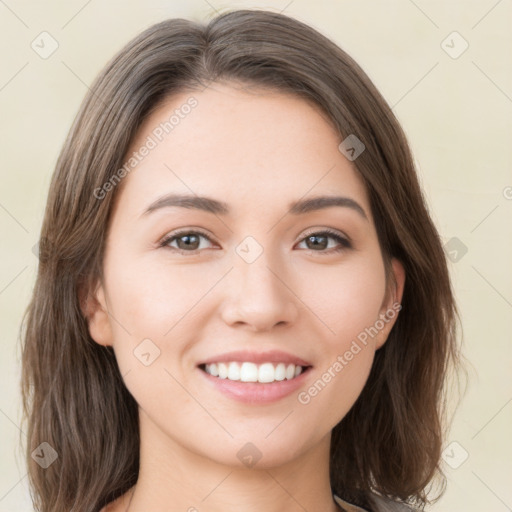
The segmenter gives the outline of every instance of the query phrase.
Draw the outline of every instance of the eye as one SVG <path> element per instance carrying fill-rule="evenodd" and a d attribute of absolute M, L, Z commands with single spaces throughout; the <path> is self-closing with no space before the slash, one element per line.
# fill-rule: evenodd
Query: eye
<path fill-rule="evenodd" d="M 190 231 L 190 230 L 171 234 L 165 237 L 159 244 L 162 247 L 169 247 L 176 250 L 181 253 L 193 253 L 202 249 L 207 248 L 201 243 L 201 239 L 206 240 L 211 242 L 210 238 L 204 233 L 197 231 Z"/>
<path fill-rule="evenodd" d="M 340 251 L 351 248 L 352 246 L 349 240 L 338 233 L 327 229 L 317 232 L 313 232 L 308 234 L 300 243 L 306 243 L 306 248 L 318 252 L 327 253 L 327 254 L 340 252 Z M 329 244 L 329 239 L 334 240 L 335 242 L 334 246 Z M 326 249 L 332 249 L 330 250 L 324 250 Z"/>
<path fill-rule="evenodd" d="M 328 229 L 321 230 L 323 231 L 309 233 L 299 244 L 306 243 L 306 248 L 315 252 L 328 253 L 326 254 L 336 253 L 353 247 L 348 239 L 336 232 Z M 160 247 L 166 247 L 176 251 L 182 254 L 193 254 L 208 247 L 201 243 L 202 240 L 212 243 L 209 236 L 199 231 L 188 230 L 184 230 L 176 233 L 172 233 L 167 236 L 159 243 Z M 334 244 L 330 244 L 329 240 L 334 240 Z"/>

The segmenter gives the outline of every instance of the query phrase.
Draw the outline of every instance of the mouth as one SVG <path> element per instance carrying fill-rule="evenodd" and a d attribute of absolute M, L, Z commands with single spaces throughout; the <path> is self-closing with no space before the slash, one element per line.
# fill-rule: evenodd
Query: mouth
<path fill-rule="evenodd" d="M 226 362 L 216 362 L 198 365 L 200 369 L 209 375 L 216 378 L 249 383 L 256 383 L 269 384 L 275 382 L 287 381 L 295 379 L 310 369 L 311 365 L 300 365 L 292 363 L 276 362 L 266 362 L 259 364 L 247 361 L 230 361 Z"/>
<path fill-rule="evenodd" d="M 259 404 L 263 405 L 278 401 L 296 392 L 300 387 L 304 386 L 313 367 L 309 362 L 292 354 L 277 350 L 262 352 L 239 350 L 212 357 L 197 364 L 200 374 L 204 376 L 205 383 L 228 398 L 243 403 L 255 405 Z"/>

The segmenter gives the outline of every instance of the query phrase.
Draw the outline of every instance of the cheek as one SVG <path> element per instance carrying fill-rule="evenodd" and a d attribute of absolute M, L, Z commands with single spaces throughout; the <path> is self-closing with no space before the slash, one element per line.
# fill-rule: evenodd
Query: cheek
<path fill-rule="evenodd" d="M 125 262 L 123 265 L 113 266 L 108 270 L 110 278 L 107 286 L 111 291 L 110 295 L 112 311 L 118 321 L 137 336 L 154 336 L 161 339 L 175 327 L 180 321 L 191 313 L 201 300 L 222 276 L 222 269 L 216 269 L 209 265 L 165 265 L 162 261 L 140 258 L 140 261 Z"/>
<path fill-rule="evenodd" d="M 129 260 L 121 255 L 112 253 L 105 268 L 105 275 L 109 276 L 106 286 L 109 291 L 108 303 L 113 333 L 113 343 L 119 365 L 123 375 L 132 370 L 141 370 L 139 355 L 150 353 L 150 361 L 154 356 L 157 368 L 166 359 L 169 367 L 175 361 L 180 360 L 194 341 L 196 333 L 204 315 L 205 297 L 227 270 L 219 265 L 167 265 L 161 261 L 150 260 L 143 258 Z"/>
<path fill-rule="evenodd" d="M 320 413 L 332 429 L 355 403 L 365 384 L 372 366 L 375 352 L 375 341 L 379 331 L 379 316 L 385 292 L 385 274 L 382 260 L 374 255 L 353 265 L 340 266 L 337 272 L 318 272 L 315 279 L 315 287 L 302 295 L 311 309 L 324 325 L 322 332 L 323 357 L 316 369 L 316 379 L 298 395 L 297 400 L 301 407 L 313 417 Z"/>
<path fill-rule="evenodd" d="M 106 267 L 105 273 L 108 277 L 109 304 L 113 334 L 113 345 L 118 365 L 126 386 L 141 408 L 147 411 L 158 411 L 172 396 L 172 403 L 179 403 L 181 408 L 193 406 L 190 396 L 184 393 L 177 382 L 183 382 L 181 369 L 175 364 L 181 360 L 194 340 L 194 307 L 214 284 L 212 274 L 204 275 L 200 272 L 185 271 L 185 267 L 168 267 L 145 261 L 129 261 L 112 253 L 110 261 L 119 263 Z"/>
<path fill-rule="evenodd" d="M 385 295 L 386 284 L 384 266 L 379 254 L 369 254 L 342 263 L 338 267 L 320 268 L 312 275 L 311 269 L 307 275 L 312 277 L 303 283 L 300 297 L 304 297 L 304 301 L 313 313 L 324 325 L 324 340 L 330 347 L 342 350 L 347 349 L 353 339 L 373 326 L 378 319 Z"/>
<path fill-rule="evenodd" d="M 373 361 L 374 351 L 356 342 L 348 345 L 347 350 L 340 351 L 323 367 L 317 369 L 316 379 L 310 382 L 310 385 L 301 390 L 297 397 L 298 407 L 304 418 L 308 418 L 312 429 L 318 420 L 316 418 L 321 417 L 324 431 L 332 430 L 350 410 L 361 393 L 367 380 Z"/>

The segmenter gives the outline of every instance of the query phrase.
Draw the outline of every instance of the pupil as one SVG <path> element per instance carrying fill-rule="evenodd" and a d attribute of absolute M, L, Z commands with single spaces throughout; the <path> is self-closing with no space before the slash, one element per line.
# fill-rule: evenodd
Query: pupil
<path fill-rule="evenodd" d="M 315 235 L 313 236 L 308 237 L 308 241 L 309 241 L 312 243 L 313 247 L 317 247 L 318 248 L 320 246 L 325 249 L 326 245 L 327 238 L 328 237 Z M 319 243 L 315 241 L 319 239 L 324 241 L 320 243 Z"/>
<path fill-rule="evenodd" d="M 197 245 L 198 239 L 199 238 L 195 235 L 184 235 L 179 238 L 179 241 L 182 241 L 185 248 L 189 248 L 194 245 Z M 193 247 L 196 248 L 198 247 Z"/>

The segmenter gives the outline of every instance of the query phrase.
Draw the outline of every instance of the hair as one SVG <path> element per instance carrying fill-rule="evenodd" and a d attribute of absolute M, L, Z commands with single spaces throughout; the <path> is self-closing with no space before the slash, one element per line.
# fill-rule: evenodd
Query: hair
<path fill-rule="evenodd" d="M 102 264 L 110 215 L 119 186 L 99 200 L 95 191 L 111 180 L 126 160 L 129 148 L 143 120 L 170 96 L 181 91 L 199 89 L 215 81 L 228 81 L 298 96 L 317 105 L 344 138 L 354 133 L 367 148 L 353 163 L 367 190 L 386 269 L 393 257 L 402 263 L 406 273 L 401 312 L 385 344 L 377 351 L 368 381 L 353 407 L 332 431 L 330 477 L 332 490 L 342 498 L 373 510 L 372 494 L 424 507 L 429 501 L 427 489 L 435 480 L 445 481 L 439 466 L 444 434 L 445 379 L 458 362 L 457 314 L 444 251 L 422 195 L 408 142 L 390 107 L 358 64 L 336 44 L 307 25 L 285 15 L 259 10 L 240 10 L 223 13 L 204 25 L 184 19 L 171 19 L 153 25 L 129 42 L 103 69 L 86 95 L 58 158 L 50 187 L 40 238 L 38 275 L 23 325 L 22 386 L 24 420 L 28 423 L 27 464 L 34 507 L 40 512 L 96 511 L 125 492 L 137 482 L 139 467 L 138 405 L 125 386 L 112 349 L 93 342 L 82 306 L 83 290 L 102 278 Z M 43 470 L 30 455 L 44 441 L 58 452 L 58 460 Z"/>

